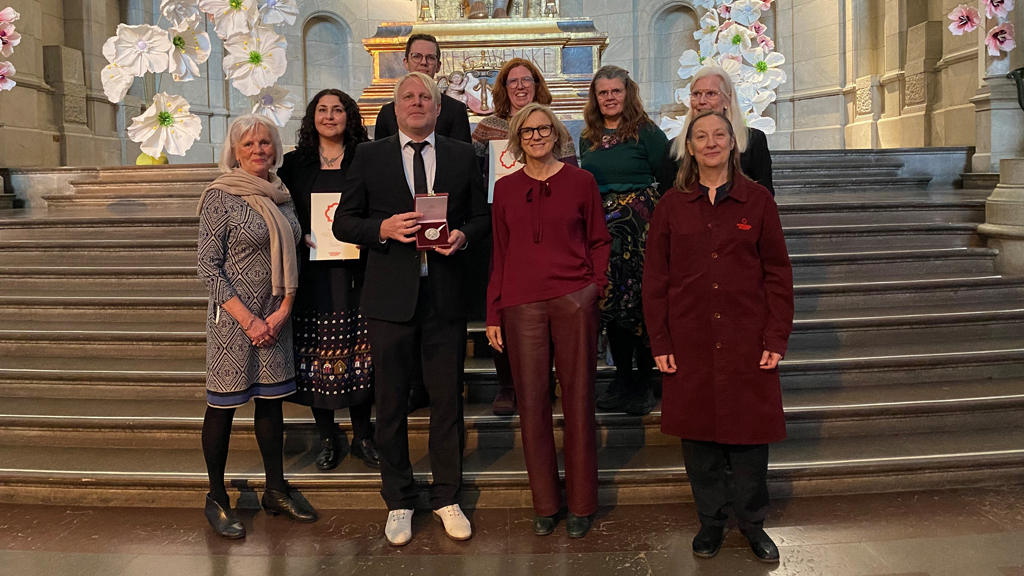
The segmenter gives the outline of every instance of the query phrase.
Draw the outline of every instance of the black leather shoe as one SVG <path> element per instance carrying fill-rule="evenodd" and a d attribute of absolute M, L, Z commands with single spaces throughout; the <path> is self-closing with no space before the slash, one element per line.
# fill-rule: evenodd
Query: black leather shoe
<path fill-rule="evenodd" d="M 321 442 L 321 449 L 316 459 L 315 463 L 317 468 L 322 471 L 326 471 L 331 470 L 337 467 L 340 460 L 336 439 L 323 439 Z"/>
<path fill-rule="evenodd" d="M 535 535 L 540 536 L 545 536 L 550 534 L 554 531 L 557 521 L 555 516 L 535 516 L 533 523 L 533 530 Z"/>
<path fill-rule="evenodd" d="M 718 554 L 722 546 L 725 534 L 725 530 L 724 526 L 706 526 L 702 525 L 700 530 L 693 540 L 692 545 L 693 555 L 702 558 L 712 558 Z"/>
<path fill-rule="evenodd" d="M 581 538 L 585 536 L 589 530 L 592 523 L 592 516 L 580 517 L 570 513 L 568 517 L 566 527 L 568 536 L 574 538 Z"/>
<path fill-rule="evenodd" d="M 766 563 L 778 563 L 780 559 L 779 551 L 776 545 L 768 535 L 760 528 L 747 530 L 743 532 L 749 543 L 752 551 L 759 561 Z"/>
<path fill-rule="evenodd" d="M 648 391 L 640 395 L 635 395 L 627 399 L 621 410 L 629 415 L 643 416 L 651 413 L 655 404 L 652 392 Z"/>
<path fill-rule="evenodd" d="M 261 500 L 261 504 L 266 513 L 271 516 L 282 515 L 296 522 L 315 522 L 319 517 L 317 512 L 296 491 L 290 494 L 274 490 L 265 490 Z"/>
<path fill-rule="evenodd" d="M 363 461 L 365 465 L 376 470 L 380 468 L 379 456 L 376 448 L 372 440 L 368 439 L 364 439 L 352 445 L 350 452 L 351 456 L 359 459 Z"/>
<path fill-rule="evenodd" d="M 246 533 L 244 527 L 232 511 L 230 507 L 223 507 L 207 494 L 204 513 L 207 520 L 216 533 L 222 537 L 229 539 L 240 539 L 245 537 Z"/>

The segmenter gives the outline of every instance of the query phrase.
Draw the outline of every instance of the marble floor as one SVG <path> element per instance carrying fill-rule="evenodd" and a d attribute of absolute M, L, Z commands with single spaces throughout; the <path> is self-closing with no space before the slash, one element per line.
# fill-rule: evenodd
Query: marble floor
<path fill-rule="evenodd" d="M 580 576 L 629 575 L 664 575 L 979 576 L 1024 576 L 1024 485 L 999 488 L 804 498 L 776 500 L 766 528 L 780 546 L 782 563 L 774 567 L 757 563 L 737 531 L 730 531 L 724 550 L 713 560 L 697 560 L 690 554 L 690 541 L 697 525 L 692 504 L 602 508 L 588 537 L 573 541 L 564 534 L 564 521 L 552 536 L 538 538 L 530 533 L 532 511 L 524 509 L 481 509 L 469 511 L 477 532 L 469 542 L 451 542 L 427 511 L 416 515 L 414 542 L 403 548 L 389 548 L 381 534 L 386 513 L 379 510 L 323 510 L 320 522 L 306 526 L 267 516 L 252 508 L 239 511 L 250 535 L 240 543 L 221 540 L 208 529 L 199 509 L 105 508 L 10 505 L 0 507 L 0 574 L 23 576 L 200 576 L 208 575 L 283 576 L 368 574 L 373 575 L 519 575 L 550 574 Z"/>

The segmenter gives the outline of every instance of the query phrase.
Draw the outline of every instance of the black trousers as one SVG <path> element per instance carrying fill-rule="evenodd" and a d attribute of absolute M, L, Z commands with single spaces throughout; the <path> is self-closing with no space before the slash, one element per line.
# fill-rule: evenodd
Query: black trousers
<path fill-rule="evenodd" d="M 445 319 L 439 315 L 430 293 L 429 282 L 421 280 L 418 303 L 413 319 L 405 324 L 369 319 L 369 337 L 376 378 L 375 388 L 377 415 L 375 438 L 381 464 L 382 496 L 390 510 L 415 508 L 417 493 L 409 453 L 407 407 L 411 384 L 416 370 L 417 358 L 421 360 L 424 385 L 430 397 L 429 460 L 433 479 L 430 501 L 433 510 L 457 503 L 461 485 L 464 432 L 462 389 L 466 339 L 466 321 Z"/>
<path fill-rule="evenodd" d="M 691 441 L 683 439 L 682 443 L 684 462 L 701 524 L 708 526 L 724 526 L 728 518 L 726 510 L 731 501 L 741 531 L 762 526 L 769 510 L 769 495 L 767 487 L 767 475 L 769 452 L 769 445 L 729 445 L 712 442 Z"/>

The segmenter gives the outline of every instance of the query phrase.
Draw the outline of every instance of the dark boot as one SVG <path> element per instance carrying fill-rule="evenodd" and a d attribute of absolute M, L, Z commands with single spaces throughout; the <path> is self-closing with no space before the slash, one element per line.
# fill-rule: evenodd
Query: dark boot
<path fill-rule="evenodd" d="M 244 527 L 229 506 L 224 508 L 207 494 L 206 503 L 204 511 L 204 515 L 216 533 L 222 537 L 229 539 L 240 539 L 245 537 L 246 533 Z"/>
<path fill-rule="evenodd" d="M 771 538 L 760 528 L 752 528 L 743 531 L 744 536 L 746 537 L 750 545 L 752 551 L 759 561 L 766 563 L 777 563 L 781 560 L 778 548 Z"/>
<path fill-rule="evenodd" d="M 725 534 L 725 530 L 724 526 L 712 526 L 702 525 L 700 530 L 693 540 L 692 545 L 693 555 L 702 558 L 712 558 L 718 554 L 722 546 Z"/>

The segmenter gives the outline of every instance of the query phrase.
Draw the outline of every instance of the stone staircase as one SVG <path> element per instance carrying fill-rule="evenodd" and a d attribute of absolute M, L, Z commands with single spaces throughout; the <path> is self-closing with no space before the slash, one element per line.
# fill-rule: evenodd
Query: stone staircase
<path fill-rule="evenodd" d="M 892 153 L 836 151 L 775 154 L 776 188 L 794 266 L 797 316 L 789 354 L 781 366 L 789 439 L 772 448 L 770 480 L 773 493 L 791 495 L 895 490 L 1019 482 L 1024 460 L 1024 280 L 994 273 L 994 251 L 984 247 L 974 231 L 984 217 L 984 192 L 957 189 L 921 173 Z M 195 277 L 195 198 L 216 170 L 208 166 L 101 169 L 99 179 L 77 185 L 73 195 L 48 198 L 50 213 L 0 212 L 0 501 L 198 507 L 207 482 L 199 442 L 204 404 L 206 296 Z M 516 418 L 495 417 L 488 411 L 497 385 L 480 323 L 469 329 L 474 356 L 467 360 L 466 503 L 479 506 L 529 506 L 530 499 Z M 690 498 L 677 440 L 659 433 L 660 412 L 644 417 L 599 412 L 601 498 L 604 503 L 668 502 Z M 286 474 L 316 505 L 327 507 L 379 507 L 379 474 L 348 458 L 329 474 L 315 470 L 316 436 L 308 409 L 286 403 Z M 231 483 L 247 497 L 263 480 L 248 407 L 239 410 L 228 468 Z M 421 479 L 427 480 L 427 409 L 410 416 L 412 459 Z M 601 364 L 598 387 L 605 387 L 614 370 Z M 349 429 L 344 410 L 337 419 Z"/>

